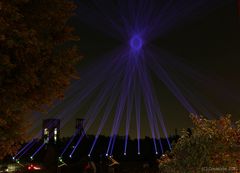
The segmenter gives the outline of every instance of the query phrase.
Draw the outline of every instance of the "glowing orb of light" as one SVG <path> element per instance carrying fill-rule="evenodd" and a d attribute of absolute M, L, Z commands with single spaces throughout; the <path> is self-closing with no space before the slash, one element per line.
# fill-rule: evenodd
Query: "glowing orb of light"
<path fill-rule="evenodd" d="M 143 44 L 142 38 L 137 35 L 136 35 L 132 37 L 130 41 L 130 45 L 132 49 L 136 51 L 140 50 Z"/>

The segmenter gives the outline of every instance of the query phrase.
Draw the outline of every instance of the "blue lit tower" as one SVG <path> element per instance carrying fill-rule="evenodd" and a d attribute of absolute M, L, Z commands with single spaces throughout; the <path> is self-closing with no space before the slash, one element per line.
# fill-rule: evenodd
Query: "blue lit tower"
<path fill-rule="evenodd" d="M 42 137 L 44 141 L 45 144 L 52 143 L 56 144 L 58 142 L 60 135 L 60 119 L 47 119 L 43 120 Z"/>

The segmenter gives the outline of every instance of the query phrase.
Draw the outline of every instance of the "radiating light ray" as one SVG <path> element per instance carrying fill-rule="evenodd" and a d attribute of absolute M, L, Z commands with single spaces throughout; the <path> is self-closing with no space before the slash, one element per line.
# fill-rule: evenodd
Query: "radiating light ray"
<path fill-rule="evenodd" d="M 109 91 L 114 85 L 115 84 L 115 80 L 114 79 L 110 79 L 108 82 L 108 84 L 101 90 L 103 91 L 99 93 L 98 99 L 96 99 L 96 101 L 94 105 L 94 107 L 90 108 L 88 112 L 85 117 L 85 118 L 87 121 L 85 128 L 85 131 L 87 131 L 90 127 L 94 121 L 97 115 L 104 104 L 107 100 L 106 98 Z M 70 155 L 72 156 L 75 151 L 83 138 L 83 135 L 81 135 L 76 144 Z M 121 73 L 114 77 L 120 78 L 117 76 L 121 76 Z M 91 115 L 90 117 L 88 116 Z"/>
<path fill-rule="evenodd" d="M 140 146 L 141 128 L 141 112 L 140 114 L 141 106 L 141 96 L 139 87 L 136 86 L 136 82 L 135 80 L 135 84 L 134 86 L 135 90 L 134 95 L 135 101 L 135 105 L 136 119 L 137 135 L 137 145 L 138 153 L 142 152 L 141 151 Z"/>
<path fill-rule="evenodd" d="M 100 105 L 103 106 L 106 101 L 106 97 L 108 92 L 113 86 L 115 83 L 115 82 L 114 78 L 119 79 L 121 75 L 121 69 L 118 68 L 122 65 L 120 64 L 116 64 L 119 66 L 115 67 L 115 72 L 117 72 L 119 73 L 115 75 L 117 76 L 112 76 L 108 82 L 108 84 L 104 86 L 107 86 L 103 88 L 99 95 L 99 99 L 96 99 L 96 103 L 94 108 L 90 108 L 88 113 L 86 115 L 85 119 L 89 119 L 86 125 L 85 130 L 86 132 L 89 129 L 96 117 L 100 109 L 99 110 Z M 83 138 L 83 135 L 81 135 L 75 146 L 70 155 L 72 156 L 75 151 Z M 89 118 L 88 115 L 91 115 L 91 117 Z M 104 98 L 104 103 L 103 101 Z"/>
<path fill-rule="evenodd" d="M 169 140 L 168 137 L 169 136 L 166 129 L 162 113 L 161 114 L 160 106 L 157 100 L 155 100 L 156 108 L 156 115 L 159 122 L 161 126 L 161 128 L 164 134 L 165 139 L 166 138 L 169 149 L 172 150 L 172 148 Z M 160 147 L 162 151 L 162 145 L 160 140 Z"/>
<path fill-rule="evenodd" d="M 61 154 L 60 157 L 62 157 L 67 150 L 69 146 L 70 146 L 74 139 L 77 135 L 78 134 L 80 129 L 77 129 L 74 134 L 70 139 L 67 144 L 64 148 L 64 149 Z"/>
<path fill-rule="evenodd" d="M 196 86 L 194 92 L 193 87 L 194 83 L 190 83 L 185 79 L 189 79 L 193 81 L 196 81 L 202 85 L 205 83 L 211 84 L 211 80 L 207 78 L 209 77 L 204 76 L 200 73 L 190 67 L 179 61 L 180 58 L 175 57 L 163 50 L 160 50 L 156 52 L 153 50 L 150 51 L 155 55 L 150 57 L 153 58 L 156 65 L 160 65 L 165 66 L 163 67 L 169 71 L 166 72 L 170 75 L 171 73 L 171 78 L 175 83 L 179 89 L 183 92 L 183 94 L 191 103 L 197 110 L 197 114 L 203 114 L 209 117 L 210 118 L 214 117 L 212 115 L 216 114 L 220 115 L 222 114 L 220 110 L 213 106 L 213 104 L 209 103 L 209 101 L 201 95 L 197 93 Z M 215 86 L 211 88 L 221 88 Z M 151 63 L 150 66 L 152 66 Z"/>
<path fill-rule="evenodd" d="M 85 134 L 83 133 L 82 133 L 77 142 L 74 146 L 73 149 L 70 154 L 69 156 L 71 159 L 74 153 L 78 147 L 78 146 L 82 140 Z"/>
<path fill-rule="evenodd" d="M 61 127 L 61 128 L 76 114 L 80 104 L 84 102 L 88 97 L 91 97 L 91 95 L 95 90 L 99 88 L 100 84 L 101 86 L 106 80 L 110 78 L 108 77 L 112 78 L 112 75 L 115 74 L 119 73 L 122 70 L 118 68 L 121 67 L 122 62 L 118 59 L 120 58 L 116 58 L 113 62 L 111 68 L 112 69 L 106 68 L 109 70 L 105 72 L 105 76 L 103 76 L 99 77 L 101 82 L 101 84 L 99 83 L 95 85 L 89 85 L 89 89 L 88 87 L 84 88 L 84 90 L 80 93 L 83 93 L 83 95 L 77 96 L 76 100 L 74 102 L 72 101 L 71 105 L 66 108 L 56 117 L 62 120 Z M 87 115 L 84 119 L 88 119 Z M 118 55 L 116 55 L 116 57 L 120 56 Z M 110 76 L 108 75 L 113 74 Z M 88 124 L 87 126 L 89 126 Z M 97 79 L 98 81 L 98 78 Z"/>
<path fill-rule="evenodd" d="M 159 117 L 158 117 L 160 110 L 160 106 L 157 102 L 155 97 L 153 97 L 157 94 L 153 91 L 155 91 L 153 87 L 153 86 L 152 82 L 150 78 L 145 78 L 149 80 L 145 82 L 148 82 L 148 86 L 150 91 L 151 91 L 151 94 L 149 93 L 151 97 L 149 97 L 152 108 L 153 112 L 154 111 L 152 115 L 153 120 L 152 124 L 155 129 L 156 138 L 158 139 L 159 145 L 161 152 L 162 153 L 163 153 L 163 149 L 161 139 L 160 132 L 158 124 L 160 124 L 158 123 Z M 161 128 L 162 126 L 162 130 L 165 135 L 166 140 L 168 141 L 169 148 L 171 148 L 171 146 L 168 139 L 168 134 L 164 133 L 166 132 L 166 127 L 161 125 L 165 123 L 163 122 L 164 121 L 160 122 Z M 146 74 L 149 74 L 149 72 L 145 71 Z M 158 154 L 158 151 L 156 151 L 156 154 Z"/>
<path fill-rule="evenodd" d="M 150 67 L 155 73 L 160 80 L 165 84 L 172 93 L 179 101 L 185 108 L 190 113 L 198 114 L 197 113 L 196 111 L 189 102 L 183 95 L 182 93 L 176 85 L 172 80 L 164 68 L 159 64 L 153 63 Z M 149 55 L 150 56 L 154 56 L 151 52 Z"/>
<path fill-rule="evenodd" d="M 132 94 L 129 94 L 127 97 L 127 104 L 126 119 L 126 125 L 125 136 L 124 149 L 124 153 L 127 153 L 127 147 L 129 135 L 129 131 L 131 119 L 132 110 L 133 98 Z M 130 93 L 134 92 L 133 91 L 131 86 L 131 88 Z"/>
<path fill-rule="evenodd" d="M 32 141 L 27 144 L 26 145 L 23 150 L 19 151 L 15 157 L 14 155 L 15 160 L 19 159 L 25 154 L 34 146 L 35 142 L 34 138 Z"/>
<path fill-rule="evenodd" d="M 40 144 L 42 145 L 34 152 L 30 158 L 33 159 L 36 154 L 45 146 L 45 143 L 42 143 L 44 144 Z"/>
<path fill-rule="evenodd" d="M 202 96 L 197 99 L 196 91 L 182 80 L 186 76 L 192 80 L 205 81 L 205 76 L 196 73 L 194 69 L 189 67 L 166 52 L 161 50 L 156 53 L 155 48 L 152 48 L 151 41 L 168 33 L 174 28 L 181 26 L 181 24 L 190 20 L 205 10 L 205 15 L 211 9 L 215 8 L 227 2 L 227 0 L 214 0 L 210 1 L 206 0 L 193 1 L 189 0 L 140 0 L 118 0 L 114 1 L 110 0 L 90 0 L 86 1 L 78 0 L 79 4 L 78 15 L 78 19 L 83 21 L 97 28 L 106 34 L 123 42 L 123 47 L 111 53 L 94 65 L 94 69 L 90 67 L 84 72 L 83 77 L 79 82 L 75 82 L 69 89 L 66 94 L 66 98 L 55 106 L 49 113 L 62 120 L 61 128 L 74 116 L 83 109 L 80 106 L 97 94 L 85 116 L 86 122 L 85 131 L 89 130 L 103 109 L 105 111 L 89 153 L 91 155 L 97 140 L 108 119 L 112 112 L 114 112 L 113 125 L 110 133 L 110 137 L 107 150 L 107 154 L 113 155 L 116 138 L 123 118 L 126 116 L 126 127 L 125 132 L 126 136 L 124 146 L 124 154 L 127 150 L 127 142 L 130 124 L 134 116 L 136 117 L 137 141 L 138 152 L 140 155 L 141 119 L 141 109 L 147 112 L 147 117 L 153 140 L 155 153 L 158 154 L 158 144 L 162 153 L 164 149 L 161 142 L 160 131 L 160 126 L 167 141 L 170 151 L 171 147 L 160 106 L 151 77 L 150 71 L 155 73 L 158 79 L 165 85 L 188 112 L 198 114 L 200 109 L 205 113 L 209 111 L 205 105 L 201 102 L 205 100 Z M 84 135 L 82 133 L 70 155 L 72 157 Z M 116 89 L 120 94 L 114 95 Z M 62 154 L 66 151 L 67 145 Z M 111 92 L 113 96 L 108 96 Z M 144 104 L 144 108 L 140 107 Z M 132 115 L 133 112 L 137 115 Z"/>
<path fill-rule="evenodd" d="M 154 123 L 153 114 L 154 109 L 152 109 L 152 103 L 151 94 L 151 90 L 149 86 L 149 81 L 148 83 L 147 75 L 145 69 L 144 64 L 139 64 L 141 71 L 139 71 L 139 78 L 142 79 L 140 82 L 144 97 L 144 101 L 146 106 L 147 116 L 149 123 L 153 140 L 155 152 L 157 152 L 156 139 L 155 131 L 153 123 Z"/>
<path fill-rule="evenodd" d="M 28 151 L 32 148 L 33 148 L 33 146 L 37 143 L 37 139 L 41 137 L 42 133 L 42 131 L 39 131 L 30 142 L 29 142 L 22 148 L 23 149 L 19 151 L 16 155 L 16 156 L 13 157 L 16 159 L 20 159 L 23 155 L 27 154 Z"/>
<path fill-rule="evenodd" d="M 119 52 L 123 52 L 122 47 L 116 49 L 110 53 L 106 54 L 104 57 L 100 57 L 103 61 L 98 63 L 98 65 L 87 67 L 92 69 L 91 71 L 87 70 L 83 70 L 81 74 L 81 79 L 73 84 L 67 91 L 64 100 L 54 106 L 53 107 L 53 108 L 49 110 L 48 115 L 51 115 L 52 117 L 62 119 L 61 127 L 63 127 L 74 115 L 74 110 L 82 103 L 88 98 L 91 97 L 92 93 L 107 79 L 109 75 L 109 71 L 113 69 L 116 65 L 117 64 L 121 64 L 121 61 L 117 58 L 111 58 L 116 55 L 114 54 L 119 54 Z M 100 77 L 96 78 L 96 74 L 100 75 L 98 76 Z M 105 65 L 107 64 L 112 64 L 110 65 Z"/>
<path fill-rule="evenodd" d="M 14 157 L 15 158 L 16 158 L 25 150 L 30 146 L 31 146 L 31 145 L 34 141 L 34 139 L 33 139 L 29 142 L 19 151 L 18 152 Z"/>
<path fill-rule="evenodd" d="M 105 109 L 104 115 L 99 127 L 97 132 L 95 136 L 95 138 L 89 153 L 91 155 L 92 152 L 99 136 L 102 130 L 103 129 L 106 122 L 109 116 L 115 102 L 117 97 L 117 93 L 119 92 L 116 92 L 116 88 L 114 88 L 118 85 L 115 85 L 115 86 L 111 93 L 111 96 Z M 117 81 L 116 84 L 118 84 Z"/>
<path fill-rule="evenodd" d="M 114 146 L 114 145 L 119 128 L 120 123 L 122 118 L 123 109 L 126 103 L 126 99 L 128 94 L 130 94 L 129 92 L 129 88 L 131 84 L 132 76 L 131 72 L 130 67 L 128 67 L 126 68 L 130 68 L 126 70 L 126 72 L 124 78 L 122 89 L 122 93 L 119 98 L 119 102 L 118 103 L 114 120 L 114 122 L 108 147 L 107 152 L 108 153 L 112 154 Z M 130 70 L 130 74 L 126 74 L 129 72 Z"/>
<path fill-rule="evenodd" d="M 109 90 L 113 88 L 113 87 L 116 83 L 121 77 L 122 73 L 122 70 L 121 65 L 123 64 L 118 64 L 115 68 L 115 70 L 111 72 L 111 71 L 108 72 L 114 74 L 109 78 L 107 83 L 100 93 L 99 98 L 100 96 L 103 100 L 106 96 L 107 98 L 107 92 L 108 94 Z M 88 124 L 87 122 L 86 129 L 88 129 L 92 123 L 90 121 Z M 100 106 L 98 105 L 96 105 L 94 110 L 98 107 Z M 89 114 L 88 112 L 85 118 L 88 118 L 88 114 Z M 89 111 L 92 111 L 92 109 L 89 109 Z M 101 103 L 101 102 L 102 101 L 98 102 Z M 93 117 L 92 119 L 94 119 Z"/>

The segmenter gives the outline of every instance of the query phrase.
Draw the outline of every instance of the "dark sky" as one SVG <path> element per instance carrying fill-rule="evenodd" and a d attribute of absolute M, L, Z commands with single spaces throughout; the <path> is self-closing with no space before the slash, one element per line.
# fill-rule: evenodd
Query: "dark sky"
<path fill-rule="evenodd" d="M 192 20 L 180 26 L 177 26 L 162 38 L 158 38 L 155 44 L 173 54 L 179 56 L 191 65 L 198 66 L 202 71 L 206 71 L 223 79 L 235 86 L 240 84 L 237 79 L 240 73 L 238 66 L 240 63 L 239 57 L 240 43 L 239 45 L 240 37 L 239 18 L 237 12 L 237 5 L 233 3 L 210 12 L 208 14 Z M 103 55 L 122 43 L 112 39 L 107 35 L 102 34 L 102 32 L 79 21 L 76 21 L 77 31 L 81 39 L 80 44 L 80 48 L 85 57 L 81 64 L 87 63 L 89 64 Z"/>
<path fill-rule="evenodd" d="M 169 52 L 174 55 L 178 56 L 187 64 L 203 74 L 215 80 L 219 83 L 219 88 L 225 89 L 230 93 L 212 93 L 212 91 L 217 90 L 210 85 L 204 88 L 200 94 L 205 95 L 213 105 L 219 107 L 223 113 L 231 113 L 234 117 L 234 119 L 239 119 L 240 115 L 240 110 L 239 106 L 240 102 L 240 82 L 239 78 L 240 74 L 240 37 L 239 18 L 237 14 L 237 5 L 233 3 L 210 12 L 207 15 L 194 19 L 176 27 L 163 37 L 155 40 L 155 45 Z M 99 57 L 110 51 L 117 46 L 121 44 L 119 41 L 112 39 L 98 30 L 85 24 L 80 22 L 76 18 L 73 22 L 77 29 L 77 32 L 80 36 L 79 48 L 85 57 L 79 65 L 80 68 L 84 68 L 95 63 L 96 60 L 99 60 Z M 187 113 L 170 92 L 163 88 L 161 93 L 165 100 L 161 104 L 163 111 L 166 124 L 168 130 L 173 133 L 175 128 L 186 128 L 191 126 Z M 63 130 L 63 136 L 72 134 L 74 129 L 74 119 L 72 119 Z M 155 85 L 159 89 L 160 83 L 156 81 Z M 234 100 L 231 96 L 237 97 Z"/>
<path fill-rule="evenodd" d="M 185 25 L 175 29 L 167 35 L 163 42 L 159 40 L 158 42 L 161 47 L 176 55 L 180 56 L 185 62 L 206 76 L 211 77 L 214 82 L 218 82 L 220 84 L 216 87 L 209 84 L 204 91 L 200 93 L 206 96 L 210 102 L 220 109 L 222 113 L 228 113 L 232 114 L 235 120 L 240 118 L 240 110 L 239 106 L 240 102 L 239 95 L 240 97 L 240 82 L 239 78 L 240 74 L 240 36 L 239 19 L 237 12 L 236 4 L 232 4 L 211 12 L 206 16 L 202 18 L 194 20 Z M 177 127 L 181 126 L 178 122 L 184 121 L 186 115 L 182 115 L 183 119 L 180 118 L 171 124 Z M 214 96 L 213 92 L 219 88 L 225 89 L 228 93 L 216 92 Z M 235 100 L 231 97 L 235 95 Z"/>

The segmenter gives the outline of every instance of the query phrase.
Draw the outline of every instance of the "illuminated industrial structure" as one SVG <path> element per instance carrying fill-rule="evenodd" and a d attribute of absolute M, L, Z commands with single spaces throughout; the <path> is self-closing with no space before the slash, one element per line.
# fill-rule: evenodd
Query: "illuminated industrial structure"
<path fill-rule="evenodd" d="M 42 137 L 45 144 L 52 143 L 56 144 L 59 139 L 60 133 L 60 119 L 47 119 L 43 120 L 43 126 Z"/>

